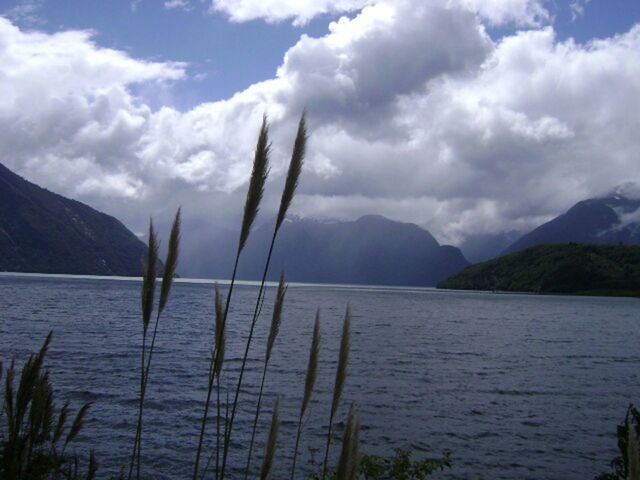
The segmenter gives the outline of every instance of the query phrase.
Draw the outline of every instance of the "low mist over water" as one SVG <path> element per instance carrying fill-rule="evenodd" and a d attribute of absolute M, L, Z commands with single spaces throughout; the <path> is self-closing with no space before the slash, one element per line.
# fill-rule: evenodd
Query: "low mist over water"
<path fill-rule="evenodd" d="M 622 420 L 628 404 L 640 397 L 638 368 L 640 335 L 637 299 L 510 295 L 445 292 L 432 290 L 320 286 L 291 286 L 287 295 L 283 323 L 272 358 L 256 451 L 260 457 L 275 394 L 282 394 L 281 430 L 274 479 L 289 471 L 315 309 L 321 307 L 322 342 L 317 393 L 313 397 L 298 464 L 309 471 L 309 447 L 320 449 L 315 460 L 321 460 L 343 314 L 348 302 L 353 307 L 352 352 L 336 436 L 340 435 L 349 402 L 357 402 L 362 423 L 362 452 L 390 456 L 394 447 L 414 449 L 416 458 L 439 457 L 446 449 L 452 453 L 454 468 L 433 478 L 515 479 L 586 479 L 608 469 L 609 462 L 616 454 L 615 426 Z M 34 277 L 0 276 L 0 358 L 4 363 L 15 357 L 21 362 L 39 346 L 50 328 L 55 332 L 47 361 L 58 402 L 69 397 L 75 407 L 86 401 L 94 402 L 80 443 L 95 448 L 100 464 L 99 478 L 106 478 L 127 464 L 134 433 L 139 378 L 140 284 L 135 281 Z M 170 479 L 190 476 L 206 387 L 206 375 L 213 330 L 213 288 L 210 284 L 177 283 L 161 325 L 149 386 L 143 442 L 144 469 L 149 478 Z M 264 313 L 259 321 L 237 421 L 231 465 L 243 465 L 264 354 L 268 324 L 275 289 L 268 288 Z M 233 386 L 258 288 L 246 284 L 236 289 L 229 319 L 226 384 Z M 338 445 L 331 454 L 337 459 Z"/>

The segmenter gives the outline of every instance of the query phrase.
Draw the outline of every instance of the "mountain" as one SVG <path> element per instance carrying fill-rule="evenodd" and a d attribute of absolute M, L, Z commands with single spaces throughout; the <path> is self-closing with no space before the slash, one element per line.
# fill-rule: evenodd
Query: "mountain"
<path fill-rule="evenodd" d="M 141 272 L 141 260 L 146 253 L 146 245 L 115 218 L 95 210 L 87 205 L 58 195 L 27 181 L 0 164 L 0 271 L 108 275 L 139 276 Z"/>
<path fill-rule="evenodd" d="M 522 234 L 517 231 L 514 230 L 510 231 L 505 231 L 493 234 L 472 234 L 467 236 L 458 246 L 467 260 L 473 263 L 479 263 L 496 257 L 500 255 L 502 251 L 519 239 Z"/>
<path fill-rule="evenodd" d="M 383 217 L 370 215 L 351 222 L 323 221 L 304 219 L 293 219 L 285 221 L 279 234 L 274 250 L 268 278 L 276 281 L 281 269 L 285 268 L 288 281 L 299 282 L 433 286 L 439 281 L 469 265 L 459 249 L 449 246 L 441 246 L 430 233 L 413 224 L 396 222 Z M 237 241 L 237 233 L 225 231 L 206 241 L 185 250 L 186 256 L 182 256 L 182 275 L 201 277 L 226 278 L 230 275 Z M 271 237 L 273 225 L 267 224 L 253 230 L 239 264 L 238 278 L 249 280 L 259 280 L 262 275 L 265 258 Z"/>
<path fill-rule="evenodd" d="M 548 293 L 612 295 L 636 296 L 640 295 L 640 246 L 583 245 L 571 244 L 541 245 L 472 266 L 438 284 L 438 288 L 469 290 L 479 290 Z"/>
<path fill-rule="evenodd" d="M 640 243 L 640 199 L 627 197 L 620 194 L 615 194 L 602 198 L 596 198 L 582 201 L 570 208 L 567 212 L 540 226 L 522 237 L 502 252 L 504 254 L 519 251 L 532 246 L 543 244 L 572 242 L 587 244 L 603 244 L 614 245 L 622 243 L 631 245 Z"/>

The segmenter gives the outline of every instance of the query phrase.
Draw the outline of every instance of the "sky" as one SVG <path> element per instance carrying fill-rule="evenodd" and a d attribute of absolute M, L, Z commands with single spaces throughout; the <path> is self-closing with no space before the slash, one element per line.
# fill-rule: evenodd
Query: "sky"
<path fill-rule="evenodd" d="M 469 234 L 531 229 L 581 200 L 604 194 L 620 184 L 640 181 L 640 4 L 635 0 L 128 0 L 104 2 L 81 0 L 0 0 L 0 162 L 35 183 L 116 216 L 135 232 L 143 232 L 150 216 L 164 226 L 179 205 L 183 206 L 185 234 L 201 235 L 238 224 L 262 114 L 268 115 L 272 143 L 271 171 L 261 218 L 266 219 L 276 211 L 298 119 L 307 109 L 310 137 L 305 170 L 291 213 L 303 217 L 351 220 L 370 213 L 421 225 L 442 242 L 457 244 Z"/>

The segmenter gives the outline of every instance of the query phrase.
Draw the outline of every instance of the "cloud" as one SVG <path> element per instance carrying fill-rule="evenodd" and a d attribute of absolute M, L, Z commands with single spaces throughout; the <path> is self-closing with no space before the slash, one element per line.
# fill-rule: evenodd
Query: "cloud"
<path fill-rule="evenodd" d="M 243 22 L 260 19 L 270 22 L 279 22 L 292 19 L 295 25 L 302 25 L 307 23 L 316 16 L 326 14 L 338 14 L 357 11 L 368 5 L 374 4 L 376 0 L 213 0 L 211 6 L 211 12 L 221 12 L 227 14 L 232 21 Z"/>
<path fill-rule="evenodd" d="M 21 31 L 7 20 L 0 20 L 0 61 L 6 74 L 0 78 L 0 122 L 0 158 L 11 168 L 52 190 L 86 201 L 122 218 L 133 230 L 142 231 L 148 214 L 165 215 L 182 203 L 186 215 L 210 225 L 239 213 L 262 114 L 267 111 L 272 125 L 273 166 L 263 213 L 274 213 L 297 121 L 304 106 L 308 109 L 311 137 L 305 171 L 293 209 L 296 215 L 349 218 L 372 212 L 426 226 L 442 241 L 457 242 L 469 233 L 532 228 L 576 203 L 628 180 L 640 179 L 639 147 L 640 111 L 640 25 L 621 35 L 584 44 L 558 40 L 538 2 L 500 2 L 399 0 L 377 2 L 331 24 L 327 33 L 318 39 L 304 36 L 290 48 L 273 78 L 257 83 L 227 99 L 182 111 L 166 106 L 155 110 L 132 92 L 171 88 L 177 95 L 188 66 L 178 63 L 145 61 L 96 45 L 91 32 L 38 33 Z M 495 42 L 486 33 L 487 26 L 504 22 L 518 23 L 522 29 Z M 286 18 L 310 15 L 289 9 Z"/>
<path fill-rule="evenodd" d="M 478 25 L 473 14 L 462 10 L 434 6 L 416 5 L 410 2 L 396 2 L 394 6 L 385 2 L 366 8 L 354 19 L 344 17 L 330 25 L 328 34 L 320 38 L 302 37 L 298 43 L 288 51 L 276 79 L 279 90 L 274 92 L 274 100 L 292 111 L 299 111 L 306 107 L 312 112 L 317 122 L 333 124 L 339 119 L 345 128 L 363 137 L 396 136 L 399 132 L 388 120 L 395 117 L 399 97 L 422 89 L 427 81 L 447 74 L 462 75 L 479 66 L 491 48 L 490 40 Z"/>
<path fill-rule="evenodd" d="M 71 31 L 53 34 L 21 31 L 0 16 L 0 60 L 5 72 L 0 78 L 0 89 L 3 93 L 0 103 L 0 117 L 3 127 L 0 133 L 0 156 L 9 167 L 17 168 L 34 180 L 72 196 L 93 195 L 134 197 L 142 195 L 143 182 L 129 171 L 128 165 L 137 161 L 135 150 L 141 135 L 152 113 L 147 106 L 138 102 L 128 90 L 128 86 L 143 83 L 161 84 L 181 79 L 185 75 L 184 64 L 148 62 L 134 59 L 123 52 L 96 47 L 89 31 Z"/>
<path fill-rule="evenodd" d="M 627 34 L 581 47 L 571 42 L 558 43 L 551 28 L 520 33 L 500 41 L 475 76 L 459 78 L 444 77 L 432 82 L 423 94 L 414 94 L 402 99 L 398 115 L 413 132 L 412 143 L 404 143 L 394 156 L 393 173 L 398 180 L 395 193 L 418 198 L 427 192 L 441 203 L 440 211 L 428 225 L 443 237 L 455 242 L 468 231 L 488 231 L 506 228 L 530 228 L 546 217 L 556 215 L 571 205 L 625 179 L 640 177 L 633 130 L 639 126 L 638 120 L 629 113 L 638 107 L 640 61 L 629 61 L 640 49 L 640 26 Z M 394 179 L 368 168 L 367 186 L 377 179 L 388 189 Z M 354 183 L 352 179 L 343 179 L 346 184 Z M 381 152 L 377 154 L 385 158 L 389 153 Z"/>
<path fill-rule="evenodd" d="M 640 26 L 614 38 L 578 45 L 572 41 L 558 42 L 551 27 L 517 33 L 497 43 L 478 68 L 455 73 L 446 72 L 426 81 L 424 88 L 403 93 L 394 100 L 393 116 L 385 118 L 386 125 L 395 126 L 406 135 L 386 138 L 378 131 L 375 139 L 347 127 L 343 118 L 316 133 L 322 140 L 313 144 L 324 158 L 329 158 L 339 175 L 318 185 L 312 201 L 304 204 L 302 210 L 309 215 L 328 213 L 316 197 L 324 192 L 335 212 L 383 212 L 400 203 L 416 205 L 395 216 L 408 221 L 407 215 L 430 228 L 442 239 L 458 242 L 467 232 L 530 228 L 560 213 L 573 203 L 596 194 L 629 178 L 640 179 L 635 131 L 640 124 L 632 112 L 639 107 L 640 79 Z"/>
<path fill-rule="evenodd" d="M 211 11 L 226 13 L 232 21 L 243 22 L 261 19 L 271 23 L 292 20 L 294 25 L 304 25 L 317 16 L 326 14 L 335 15 L 352 12 L 356 12 L 368 6 L 383 3 L 377 0 L 212 0 Z M 428 8 L 432 5 L 446 5 L 464 9 L 474 12 L 487 20 L 493 25 L 502 25 L 508 23 L 514 23 L 518 25 L 538 25 L 549 19 L 549 12 L 544 8 L 542 0 L 453 0 L 449 2 L 413 2 L 414 5 Z M 402 3 L 401 0 L 385 2 L 391 6 Z"/>
<path fill-rule="evenodd" d="M 138 7 L 142 1 L 143 0 L 131 0 L 130 7 L 130 9 L 132 13 L 136 13 L 138 9 Z"/>
<path fill-rule="evenodd" d="M 498 26 L 508 24 L 514 24 L 518 26 L 538 26 L 542 25 L 550 19 L 550 14 L 544 6 L 544 2 L 539 0 L 460 0 L 460 4 L 468 9 L 477 13 L 492 26 Z"/>
<path fill-rule="evenodd" d="M 189 11 L 193 9 L 193 4 L 192 6 L 189 0 L 168 0 L 164 2 L 164 8 L 170 10 L 182 10 Z"/>
<path fill-rule="evenodd" d="M 41 11 L 44 4 L 44 0 L 21 0 L 14 6 L 5 10 L 2 15 L 7 18 L 18 24 L 31 27 L 40 26 L 46 23 L 45 19 L 41 15 Z"/>
<path fill-rule="evenodd" d="M 614 196 L 621 196 L 633 200 L 640 200 L 640 184 L 633 182 L 624 182 L 603 194 L 601 198 L 606 198 Z"/>
<path fill-rule="evenodd" d="M 591 0 L 575 0 L 570 3 L 569 7 L 571 15 L 571 22 L 575 22 L 579 18 L 583 17 L 585 12 L 585 7 Z"/>

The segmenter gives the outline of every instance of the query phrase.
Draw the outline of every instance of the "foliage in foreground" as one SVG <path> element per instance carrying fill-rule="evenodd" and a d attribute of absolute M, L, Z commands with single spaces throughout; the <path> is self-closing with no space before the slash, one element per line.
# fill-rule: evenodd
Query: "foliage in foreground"
<path fill-rule="evenodd" d="M 631 405 L 628 410 L 623 423 L 617 427 L 617 435 L 618 447 L 620 454 L 613 459 L 610 464 L 613 473 L 604 473 L 596 477 L 595 480 L 640 480 L 640 412 L 635 406 Z"/>
<path fill-rule="evenodd" d="M 366 455 L 361 458 L 360 473 L 361 477 L 366 480 L 381 480 L 385 479 L 396 480 L 421 480 L 434 473 L 451 467 L 451 456 L 446 451 L 442 459 L 412 460 L 412 454 L 410 450 L 395 449 L 395 456 L 390 459 L 378 456 L 370 456 Z"/>
<path fill-rule="evenodd" d="M 89 480 L 93 479 L 97 469 L 97 462 L 92 451 L 85 474 L 81 472 L 79 455 L 66 453 L 67 447 L 73 443 L 83 426 L 84 418 L 90 404 L 86 404 L 80 408 L 71 426 L 67 429 L 67 421 L 69 417 L 69 401 L 56 413 L 53 391 L 48 372 L 42 367 L 52 336 L 50 332 L 37 354 L 30 357 L 21 370 L 17 391 L 14 384 L 16 372 L 13 361 L 7 370 L 4 385 L 3 407 L 0 413 L 0 478 L 8 480 L 27 479 L 31 480 L 84 479 Z M 0 377 L 2 377 L 2 366 L 0 362 Z"/>
<path fill-rule="evenodd" d="M 450 452 L 445 452 L 441 459 L 412 460 L 412 451 L 403 449 L 394 449 L 395 456 L 391 458 L 373 455 L 363 455 L 361 456 L 356 478 L 360 480 L 423 480 L 432 474 L 452 467 Z M 324 478 L 327 480 L 335 480 L 339 478 L 334 471 Z M 309 480 L 319 480 L 323 479 L 321 474 L 312 475 Z"/>

